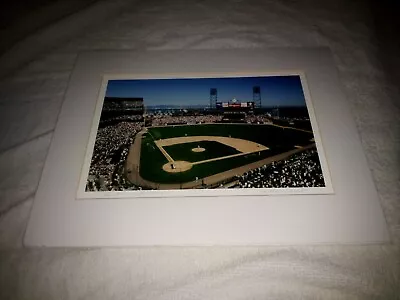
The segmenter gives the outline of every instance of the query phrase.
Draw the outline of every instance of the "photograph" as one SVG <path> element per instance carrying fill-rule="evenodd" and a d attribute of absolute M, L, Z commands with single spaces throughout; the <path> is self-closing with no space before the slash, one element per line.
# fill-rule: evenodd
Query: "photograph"
<path fill-rule="evenodd" d="M 301 75 L 270 75 L 268 76 L 204 78 L 128 79 L 108 79 L 103 92 L 100 120 L 96 124 L 97 131 L 90 159 L 90 166 L 85 175 L 86 180 L 85 192 L 198 189 L 265 189 L 318 188 L 325 187 L 326 182 L 320 162 L 321 156 L 315 141 L 315 125 L 310 118 L 311 102 L 305 96 Z"/>

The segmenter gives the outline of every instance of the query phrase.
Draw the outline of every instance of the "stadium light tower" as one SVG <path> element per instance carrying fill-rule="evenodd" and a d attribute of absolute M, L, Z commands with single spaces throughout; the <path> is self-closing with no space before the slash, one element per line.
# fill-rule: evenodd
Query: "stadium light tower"
<path fill-rule="evenodd" d="M 259 86 L 254 86 L 253 89 L 253 98 L 254 104 L 256 108 L 261 108 L 261 90 Z"/>
<path fill-rule="evenodd" d="M 210 91 L 210 106 L 211 110 L 212 108 L 216 108 L 217 98 L 217 89 L 215 88 L 211 88 Z"/>

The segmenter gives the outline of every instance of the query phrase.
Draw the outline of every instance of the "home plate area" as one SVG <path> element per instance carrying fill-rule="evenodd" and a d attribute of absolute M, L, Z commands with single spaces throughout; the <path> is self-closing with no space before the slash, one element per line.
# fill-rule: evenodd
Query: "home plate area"
<path fill-rule="evenodd" d="M 163 170 L 170 173 L 174 173 L 183 172 L 188 170 L 192 168 L 192 164 L 190 162 L 184 161 L 172 161 L 174 162 L 169 162 L 163 165 Z"/>

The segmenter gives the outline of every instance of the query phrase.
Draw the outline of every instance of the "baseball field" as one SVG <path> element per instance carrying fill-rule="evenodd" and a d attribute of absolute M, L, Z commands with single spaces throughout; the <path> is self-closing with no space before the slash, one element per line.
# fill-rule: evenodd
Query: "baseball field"
<path fill-rule="evenodd" d="M 145 129 L 137 135 L 134 143 L 131 147 L 127 161 L 127 168 L 130 174 L 128 178 L 134 183 L 153 187 L 160 185 L 179 188 L 190 183 L 194 186 L 202 184 L 210 178 L 216 178 L 220 175 L 218 180 L 223 180 L 228 174 L 230 170 L 237 172 L 249 169 L 258 162 L 262 162 L 271 157 L 276 157 L 282 154 L 301 151 L 302 147 L 308 147 L 314 143 L 312 131 L 272 125 L 234 124 L 199 124 L 197 125 L 178 125 L 159 127 L 152 127 Z"/>

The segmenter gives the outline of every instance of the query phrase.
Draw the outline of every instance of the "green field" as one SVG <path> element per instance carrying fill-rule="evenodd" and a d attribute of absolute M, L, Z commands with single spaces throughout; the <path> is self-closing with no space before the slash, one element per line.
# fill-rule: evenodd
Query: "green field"
<path fill-rule="evenodd" d="M 241 153 L 234 148 L 218 142 L 214 141 L 201 141 L 199 142 L 194 142 L 178 144 L 163 147 L 174 160 L 179 161 L 184 161 L 195 162 L 220 157 Z M 192 149 L 199 147 L 206 149 L 204 152 L 193 152 Z"/>
<path fill-rule="evenodd" d="M 150 134 L 144 135 L 142 141 L 140 163 L 140 173 L 141 177 L 150 181 L 160 183 L 181 183 L 193 181 L 197 178 L 203 178 L 245 165 L 275 155 L 294 149 L 294 145 L 308 145 L 313 135 L 310 133 L 298 131 L 291 129 L 285 129 L 268 125 L 207 124 L 205 125 L 193 125 L 158 127 L 148 129 Z M 162 166 L 168 161 L 154 143 L 154 139 L 163 139 L 184 136 L 222 136 L 239 138 L 256 142 L 266 146 L 270 149 L 259 152 L 237 157 L 223 159 L 211 162 L 195 165 L 190 170 L 180 173 L 170 173 L 163 171 Z M 205 152 L 195 153 L 190 150 L 197 146 L 199 142 L 193 143 L 181 144 L 188 146 L 181 147 L 169 146 L 164 148 L 171 156 L 175 160 L 197 161 L 204 160 L 204 157 L 197 159 L 193 154 L 201 154 L 205 155 Z M 226 152 L 218 152 L 220 147 L 215 145 L 213 149 L 214 153 L 207 153 L 210 158 L 227 156 Z M 200 146 L 207 149 L 208 146 Z M 219 144 L 225 147 L 229 146 Z"/>
<path fill-rule="evenodd" d="M 309 144 L 309 140 L 314 137 L 311 133 L 299 131 L 287 128 L 285 129 L 279 127 L 268 125 L 236 124 L 203 124 L 201 125 L 184 125 L 160 127 L 149 128 L 149 131 L 156 140 L 176 137 L 189 136 L 221 136 L 239 138 L 262 144 L 270 148 L 277 146 L 292 145 L 305 145 Z"/>
<path fill-rule="evenodd" d="M 167 182 L 169 176 L 174 175 L 166 172 L 162 170 L 162 166 L 168 161 L 162 153 L 154 143 L 153 138 L 149 135 L 143 135 L 141 147 L 140 163 L 140 167 L 139 171 L 141 176 L 146 179 L 156 182 Z"/>

